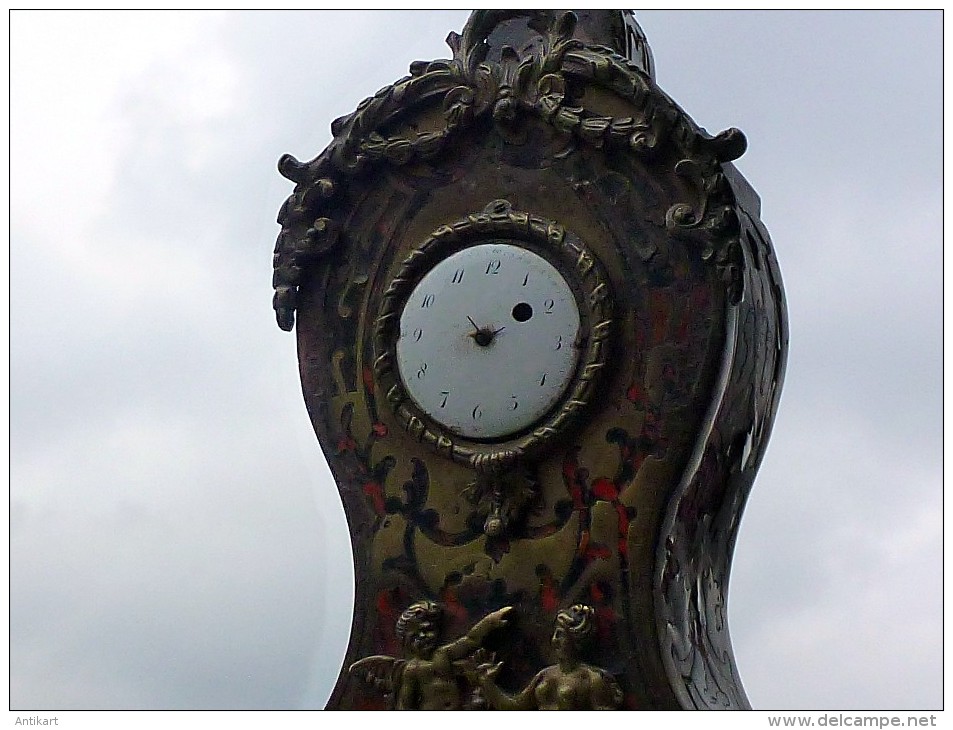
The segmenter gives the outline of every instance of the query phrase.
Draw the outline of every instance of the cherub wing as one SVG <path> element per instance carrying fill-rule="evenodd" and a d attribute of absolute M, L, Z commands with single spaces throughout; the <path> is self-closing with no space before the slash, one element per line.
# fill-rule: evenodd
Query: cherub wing
<path fill-rule="evenodd" d="M 362 659 L 352 664 L 349 668 L 349 673 L 355 674 L 384 694 L 394 693 L 399 688 L 406 661 L 385 655 L 374 655 Z"/>

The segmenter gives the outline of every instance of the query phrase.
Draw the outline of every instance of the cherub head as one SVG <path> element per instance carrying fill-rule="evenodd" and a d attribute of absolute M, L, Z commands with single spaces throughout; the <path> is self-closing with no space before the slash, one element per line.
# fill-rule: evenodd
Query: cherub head
<path fill-rule="evenodd" d="M 397 622 L 396 629 L 396 636 L 408 650 L 415 656 L 421 658 L 429 658 L 437 648 L 443 611 L 439 604 L 429 600 L 422 600 L 414 603 L 404 610 Z"/>
<path fill-rule="evenodd" d="M 578 659 L 579 652 L 591 636 L 595 628 L 595 610 L 589 606 L 581 604 L 575 604 L 569 608 L 560 610 L 556 615 L 553 635 L 551 641 L 558 660 L 573 659 Z"/>

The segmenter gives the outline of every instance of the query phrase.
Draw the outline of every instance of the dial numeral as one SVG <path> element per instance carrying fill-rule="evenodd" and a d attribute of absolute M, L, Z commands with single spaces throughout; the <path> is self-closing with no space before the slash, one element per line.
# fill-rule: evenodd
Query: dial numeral
<path fill-rule="evenodd" d="M 441 396 L 443 396 L 440 406 L 442 408 L 446 407 L 447 402 L 450 392 L 451 391 L 440 391 Z"/>
<path fill-rule="evenodd" d="M 524 287 L 527 285 L 528 281 L 529 274 L 527 272 L 525 275 L 521 286 L 525 286 Z"/>
<path fill-rule="evenodd" d="M 422 363 L 418 369 L 416 376 L 418 379 L 422 379 L 425 377 L 427 369 L 427 363 Z"/>
<path fill-rule="evenodd" d="M 424 297 L 422 303 L 421 308 L 427 308 L 431 307 L 434 302 L 435 297 L 434 294 L 429 294 Z"/>
<path fill-rule="evenodd" d="M 483 412 L 482 408 L 480 404 L 478 404 L 472 409 L 471 415 L 473 420 L 479 420 L 483 417 Z"/>
<path fill-rule="evenodd" d="M 554 310 L 555 302 L 553 299 L 547 299 L 544 303 L 544 314 L 553 314 Z"/>
<path fill-rule="evenodd" d="M 487 264 L 486 271 L 486 275 L 497 275 L 501 268 L 502 260 L 492 260 Z"/>
<path fill-rule="evenodd" d="M 462 282 L 465 270 L 463 269 L 457 269 L 454 274 L 450 283 L 457 284 Z"/>
<path fill-rule="evenodd" d="M 556 344 L 554 349 L 558 351 L 562 349 L 563 343 L 563 339 L 561 335 L 558 335 L 557 338 Z"/>
<path fill-rule="evenodd" d="M 516 396 L 512 394 L 511 399 L 510 410 L 514 411 L 518 409 L 518 401 Z"/>
<path fill-rule="evenodd" d="M 540 379 L 539 384 L 539 386 L 544 386 L 546 381 L 547 373 L 544 373 Z"/>
<path fill-rule="evenodd" d="M 422 329 L 420 328 L 416 328 L 413 333 L 413 337 L 415 342 L 419 342 L 421 340 L 422 334 Z"/>

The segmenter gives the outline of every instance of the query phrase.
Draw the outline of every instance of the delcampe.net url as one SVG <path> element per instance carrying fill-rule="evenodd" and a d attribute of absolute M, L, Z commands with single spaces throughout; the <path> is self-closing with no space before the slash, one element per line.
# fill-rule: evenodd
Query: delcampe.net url
<path fill-rule="evenodd" d="M 876 728 L 880 730 L 893 727 L 936 727 L 936 715 L 882 715 L 866 714 L 839 713 L 835 714 L 807 715 L 767 715 L 768 727 L 789 728 L 815 727 L 838 728 Z"/>

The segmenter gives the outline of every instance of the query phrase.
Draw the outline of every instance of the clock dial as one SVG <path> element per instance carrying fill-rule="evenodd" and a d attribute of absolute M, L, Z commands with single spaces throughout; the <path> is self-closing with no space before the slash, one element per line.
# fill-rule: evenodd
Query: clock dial
<path fill-rule="evenodd" d="M 408 435 L 437 453 L 493 479 L 539 458 L 580 424 L 585 410 L 598 395 L 601 377 L 611 351 L 613 301 L 610 281 L 601 263 L 584 242 L 557 222 L 513 209 L 507 200 L 494 200 L 481 211 L 440 226 L 412 249 L 386 281 L 374 327 L 374 373 L 379 391 Z"/>
<path fill-rule="evenodd" d="M 554 408 L 574 376 L 579 358 L 580 313 L 573 291 L 561 273 L 547 259 L 521 246 L 500 240 L 467 247 L 440 261 L 424 275 L 409 294 L 400 317 L 400 335 L 396 345 L 396 362 L 405 390 L 421 410 L 452 433 L 465 438 L 491 440 L 507 437 L 529 428 Z"/>

